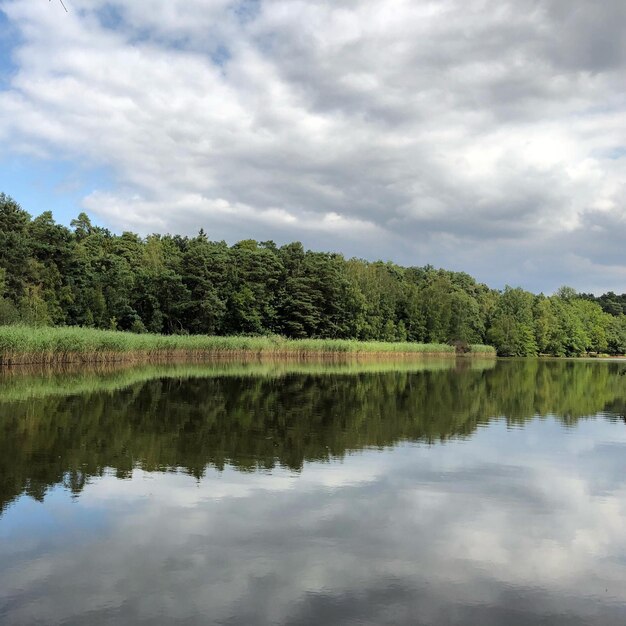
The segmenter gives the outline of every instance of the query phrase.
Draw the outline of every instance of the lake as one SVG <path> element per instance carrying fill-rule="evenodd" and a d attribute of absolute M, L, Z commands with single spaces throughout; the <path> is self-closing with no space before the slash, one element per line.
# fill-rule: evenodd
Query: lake
<path fill-rule="evenodd" d="M 626 618 L 626 362 L 603 361 L 423 359 L 414 363 L 232 363 L 148 366 L 139 368 L 0 373 L 0 624 L 430 624 L 595 624 L 624 626 Z"/>

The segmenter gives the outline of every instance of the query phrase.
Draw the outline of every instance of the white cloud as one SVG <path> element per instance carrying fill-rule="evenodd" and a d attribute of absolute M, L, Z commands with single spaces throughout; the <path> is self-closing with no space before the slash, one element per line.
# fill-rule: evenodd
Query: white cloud
<path fill-rule="evenodd" d="M 472 272 L 497 286 L 509 281 L 537 289 L 552 289 L 567 281 L 583 289 L 623 289 L 624 263 L 616 255 L 626 232 L 623 179 L 626 173 L 626 106 L 621 90 L 626 54 L 620 33 L 626 25 L 626 10 L 619 0 L 600 3 L 550 1 L 441 0 L 430 2 L 355 0 L 334 5 L 313 0 L 122 2 L 118 0 L 68 0 L 69 14 L 54 3 L 5 0 L 0 6 L 23 36 L 13 53 L 18 70 L 0 94 L 0 139 L 15 152 L 80 160 L 113 172 L 111 189 L 95 189 L 83 205 L 115 229 L 197 232 L 201 226 L 214 238 L 302 239 L 309 246 L 365 256 L 378 255 L 406 263 L 431 263 Z M 562 258 L 575 253 L 584 272 L 571 272 Z"/>

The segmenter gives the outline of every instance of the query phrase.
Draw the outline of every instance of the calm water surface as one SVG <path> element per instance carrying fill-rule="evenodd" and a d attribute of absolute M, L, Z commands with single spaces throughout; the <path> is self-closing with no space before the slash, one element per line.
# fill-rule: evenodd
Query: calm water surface
<path fill-rule="evenodd" d="M 376 366 L 262 365 L 174 366 L 91 373 L 0 374 L 0 624 L 6 624 L 497 624 L 626 624 L 626 375 L 626 362 L 504 361 L 495 364 L 464 360 Z"/>

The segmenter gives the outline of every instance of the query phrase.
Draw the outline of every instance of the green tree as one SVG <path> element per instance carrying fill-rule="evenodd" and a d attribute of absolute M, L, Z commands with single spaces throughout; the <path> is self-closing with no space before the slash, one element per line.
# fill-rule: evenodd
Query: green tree
<path fill-rule="evenodd" d="M 23 294 L 27 284 L 27 269 L 31 251 L 28 230 L 30 215 L 20 207 L 18 203 L 4 193 L 0 193 L 0 269 L 5 270 L 5 297 L 16 303 Z"/>
<path fill-rule="evenodd" d="M 533 295 L 519 288 L 512 288 L 507 286 L 499 299 L 488 336 L 500 355 L 507 356 L 527 356 L 536 354 L 538 347 L 536 342 L 533 321 Z"/>

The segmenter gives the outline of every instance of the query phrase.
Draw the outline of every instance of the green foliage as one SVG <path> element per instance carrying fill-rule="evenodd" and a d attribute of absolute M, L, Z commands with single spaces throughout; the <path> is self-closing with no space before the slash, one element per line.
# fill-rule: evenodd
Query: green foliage
<path fill-rule="evenodd" d="M 582 298 L 595 302 L 600 305 L 603 311 L 613 316 L 626 315 L 626 293 L 618 295 L 611 291 L 610 291 L 596 298 L 593 294 L 581 294 Z"/>
<path fill-rule="evenodd" d="M 143 323 L 138 318 L 133 321 L 131 332 L 125 332 L 74 327 L 36 327 L 20 325 L 0 326 L 0 364 L 23 363 L 100 362 L 137 359 L 141 360 L 171 356 L 200 357 L 207 354 L 211 355 L 244 353 L 262 355 L 306 356 L 310 354 L 364 354 L 379 353 L 402 354 L 454 354 L 454 347 L 446 344 L 428 344 L 372 341 L 368 342 L 340 339 L 287 339 L 277 335 L 251 336 L 159 335 L 146 333 Z M 477 346 L 475 352 L 485 353 L 485 347 Z M 118 324 L 113 317 L 112 325 Z"/>
<path fill-rule="evenodd" d="M 537 353 L 537 345 L 535 337 L 533 321 L 533 295 L 518 288 L 514 289 L 507 286 L 497 304 L 489 333 L 489 337 L 498 350 L 498 354 L 505 356 L 529 356 Z"/>
<path fill-rule="evenodd" d="M 626 315 L 622 314 L 612 318 L 609 322 L 607 330 L 607 341 L 609 354 L 626 354 Z"/>
<path fill-rule="evenodd" d="M 30 222 L 30 215 L 25 211 L 11 198 L 0 192 L 0 270 L 3 270 L 5 295 L 15 302 L 23 293 L 24 287 L 28 280 L 27 263 L 31 253 L 30 242 L 28 235 L 28 226 Z"/>
<path fill-rule="evenodd" d="M 20 319 L 20 313 L 10 300 L 5 299 L 0 297 L 0 325 L 5 325 L 16 324 Z"/>
<path fill-rule="evenodd" d="M 56 223 L 48 210 L 34 219 L 11 198 L 0 193 L 0 324 L 23 323 L 36 326 L 71 326 L 170 335 L 264 336 L 271 333 L 294 339 L 337 339 L 381 342 L 492 344 L 501 355 L 520 356 L 543 354 L 570 356 L 591 353 L 624 354 L 623 319 L 626 313 L 626 294 L 619 296 L 611 292 L 598 298 L 563 286 L 553 297 L 536 296 L 520 289 L 492 290 L 462 272 L 451 272 L 429 266 L 404 268 L 391 263 L 346 259 L 339 254 L 309 251 L 297 242 L 278 247 L 273 241 L 243 240 L 233 245 L 209 240 L 203 230 L 195 238 L 157 234 L 142 238 L 128 231 L 118 235 L 94 225 L 84 212 L 71 222 L 70 229 Z"/>

